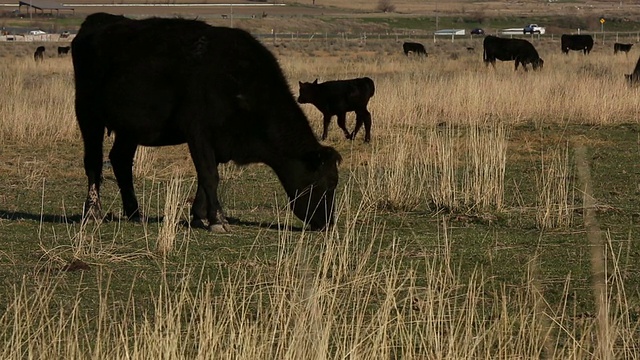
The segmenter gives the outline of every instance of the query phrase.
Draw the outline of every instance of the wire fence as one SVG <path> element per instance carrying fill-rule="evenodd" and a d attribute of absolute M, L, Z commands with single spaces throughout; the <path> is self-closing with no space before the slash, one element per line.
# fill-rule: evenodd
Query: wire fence
<path fill-rule="evenodd" d="M 359 33 L 345 32 L 283 32 L 257 33 L 253 35 L 264 42 L 281 42 L 292 41 L 299 42 L 326 41 L 335 40 L 365 42 L 369 40 L 393 40 L 397 42 L 410 40 L 423 41 L 448 41 L 452 42 L 464 40 L 471 40 L 485 37 L 484 35 L 462 34 L 458 33 L 444 34 L 439 34 L 435 32 L 419 31 L 408 31 L 380 32 L 363 32 Z M 610 31 L 596 32 L 580 31 L 569 34 L 587 34 L 593 36 L 595 43 L 603 44 L 617 42 L 640 42 L 640 31 L 630 32 L 614 32 Z M 75 35 L 49 34 L 35 35 L 23 34 L 0 35 L 0 42 L 64 42 L 71 41 Z M 560 41 L 561 34 L 519 34 L 511 32 L 496 31 L 498 32 L 485 34 L 511 38 L 521 38 L 533 41 Z"/>

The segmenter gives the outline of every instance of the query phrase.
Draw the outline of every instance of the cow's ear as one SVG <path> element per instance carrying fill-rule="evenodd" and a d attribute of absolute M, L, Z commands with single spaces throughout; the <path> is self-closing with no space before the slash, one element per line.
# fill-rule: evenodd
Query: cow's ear
<path fill-rule="evenodd" d="M 299 82 L 299 86 L 302 86 L 303 84 L 300 80 Z"/>
<path fill-rule="evenodd" d="M 316 85 L 318 84 L 318 79 L 316 78 L 314 82 L 312 83 Z"/>

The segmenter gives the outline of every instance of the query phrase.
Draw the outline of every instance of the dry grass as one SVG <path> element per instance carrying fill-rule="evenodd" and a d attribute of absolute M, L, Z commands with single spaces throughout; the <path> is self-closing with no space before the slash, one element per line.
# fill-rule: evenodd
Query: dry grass
<path fill-rule="evenodd" d="M 617 247 L 609 238 L 602 279 L 608 279 L 598 297 L 598 317 L 582 316 L 569 307 L 571 278 L 567 278 L 560 302 L 551 304 L 538 285 L 535 268 L 517 287 L 496 286 L 479 270 L 464 278 L 451 257 L 450 225 L 442 220 L 434 253 L 422 253 L 405 262 L 406 245 L 375 216 L 380 207 L 410 211 L 425 205 L 465 212 L 500 212 L 504 206 L 505 157 L 514 150 L 509 139 L 513 127 L 527 123 L 541 128 L 549 124 L 608 124 L 637 123 L 639 104 L 636 90 L 625 88 L 622 74 L 633 67 L 632 60 L 597 52 L 588 57 L 561 56 L 554 43 L 540 45 L 546 66 L 542 72 L 514 73 L 511 64 L 498 63 L 496 70 L 484 67 L 478 54 L 461 53 L 455 61 L 449 55 L 458 52 L 457 44 L 434 45 L 427 60 L 409 59 L 400 54 L 397 43 L 369 41 L 365 44 L 334 44 L 341 55 L 311 57 L 296 51 L 279 58 L 294 88 L 295 82 L 368 76 L 376 80 L 376 92 L 370 107 L 373 117 L 373 141 L 370 147 L 357 140 L 347 145 L 334 125 L 327 142 L 340 147 L 350 174 L 342 178 L 338 208 L 338 226 L 320 235 L 288 229 L 289 210 L 278 211 L 279 228 L 276 258 L 261 256 L 260 233 L 251 251 L 239 263 L 225 264 L 217 278 L 208 278 L 185 263 L 178 275 L 165 273 L 143 302 L 133 294 L 116 296 L 109 287 L 115 279 L 97 270 L 98 310 L 89 317 L 81 302 L 84 289 L 79 288 L 72 298 L 56 298 L 56 287 L 65 285 L 57 270 L 70 257 L 87 261 L 130 261 L 142 257 L 155 259 L 150 232 L 145 232 L 147 248 L 126 257 L 119 255 L 116 239 L 103 238 L 101 227 L 110 226 L 117 235 L 120 223 L 74 224 L 53 243 L 41 243 L 46 270 L 17 282 L 0 318 L 1 358 L 204 358 L 271 359 L 578 358 L 640 358 L 637 336 L 638 323 L 631 318 Z M 19 59 L 8 60 L 0 72 L 11 96 L 0 98 L 0 141 L 55 143 L 80 141 L 73 116 L 73 86 L 69 59 L 47 59 L 42 67 Z M 541 227 L 564 226 L 572 220 L 564 213 L 571 206 L 568 154 L 564 148 L 557 152 L 546 151 L 539 179 Z M 180 258 L 188 250 L 176 245 L 176 237 L 191 241 L 189 229 L 176 228 L 184 203 L 180 177 L 167 170 L 161 178 L 172 178 L 161 203 L 155 175 L 141 202 L 146 213 L 165 213 L 158 248 L 162 253 Z M 136 159 L 137 175 L 150 177 L 155 157 L 141 148 Z M 42 175 L 27 166 L 23 172 L 32 189 L 41 185 Z M 314 107 L 303 107 L 317 133 L 322 119 Z M 223 177 L 230 180 L 244 171 L 228 164 L 220 170 Z M 522 255 L 534 265 L 537 253 Z M 391 245 L 382 245 L 390 236 Z"/>
<path fill-rule="evenodd" d="M 574 202 L 575 200 L 574 185 L 572 182 L 572 177 L 568 144 L 563 147 L 549 150 L 549 154 L 543 153 L 541 157 L 541 172 L 539 177 L 537 177 L 538 208 L 539 210 L 536 215 L 536 220 L 539 227 L 543 229 L 556 228 L 556 227 L 565 228 L 570 227 L 573 223 L 573 215 L 575 208 Z"/>
<path fill-rule="evenodd" d="M 110 274 L 98 271 L 95 285 L 99 293 L 97 311 L 91 318 L 84 315 L 81 289 L 71 298 L 59 299 L 54 296 L 62 278 L 50 272 L 18 282 L 0 319 L 0 336 L 5 344 L 0 353 L 3 359 L 31 357 L 169 359 L 189 358 L 286 359 L 493 358 L 638 358 L 636 324 L 629 319 L 623 282 L 616 255 L 606 267 L 604 275 L 610 279 L 602 304 L 603 318 L 582 317 L 562 302 L 556 307 L 548 304 L 536 284 L 534 273 L 515 289 L 489 290 L 491 284 L 478 273 L 463 280 L 452 261 L 448 225 L 443 220 L 436 253 L 417 258 L 411 265 L 403 261 L 403 247 L 397 238 L 388 248 L 380 248 L 385 231 L 371 214 L 361 213 L 339 222 L 345 225 L 317 237 L 306 233 L 280 232 L 276 264 L 262 263 L 258 254 L 247 254 L 246 262 L 215 279 L 206 279 L 185 264 L 177 286 L 165 275 L 151 291 L 151 302 L 142 307 L 133 295 L 123 299 L 114 296 L 109 286 L 116 280 Z M 352 228 L 361 221 L 375 225 L 366 235 Z M 593 337 L 598 328 L 605 325 L 609 330 L 601 337 Z M 31 280 L 37 284 L 34 290 L 27 290 Z M 349 203 L 351 199 L 341 198 L 340 204 Z M 189 279 L 198 279 L 193 288 Z M 607 248 L 616 252 L 610 241 Z M 337 215 L 344 216 L 345 207 Z M 562 298 L 571 296 L 566 290 Z"/>

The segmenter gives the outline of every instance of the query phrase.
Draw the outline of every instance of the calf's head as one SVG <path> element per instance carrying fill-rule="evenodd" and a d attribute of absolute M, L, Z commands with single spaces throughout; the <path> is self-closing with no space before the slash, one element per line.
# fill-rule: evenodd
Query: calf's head
<path fill-rule="evenodd" d="M 301 159 L 292 162 L 283 173 L 278 174 L 289 197 L 291 209 L 295 215 L 306 223 L 314 230 L 322 230 L 334 224 L 334 196 L 336 187 L 338 183 L 338 165 L 342 159 L 337 151 L 331 147 L 323 146 L 318 150 L 305 153 Z"/>
<path fill-rule="evenodd" d="M 307 82 L 299 82 L 299 95 L 297 101 L 302 104 L 309 103 L 313 103 L 318 97 L 319 86 L 318 85 L 318 79 L 311 83 Z"/>

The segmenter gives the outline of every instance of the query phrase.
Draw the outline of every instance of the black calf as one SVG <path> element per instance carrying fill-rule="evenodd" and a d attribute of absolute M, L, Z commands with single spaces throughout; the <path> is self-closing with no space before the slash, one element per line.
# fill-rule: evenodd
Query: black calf
<path fill-rule="evenodd" d="M 318 84 L 317 78 L 313 83 L 305 83 L 299 82 L 299 92 L 298 103 L 310 103 L 316 106 L 322 113 L 324 117 L 324 125 L 322 139 L 326 139 L 330 121 L 333 115 L 337 115 L 338 126 L 343 130 L 344 134 L 347 139 L 354 139 L 363 124 L 365 128 L 365 142 L 370 142 L 371 115 L 367 108 L 369 100 L 375 93 L 375 88 L 373 80 L 367 77 L 354 79 L 344 80 L 330 81 Z M 354 111 L 356 114 L 356 124 L 352 134 L 348 131 L 345 124 L 346 120 L 346 112 Z"/>

